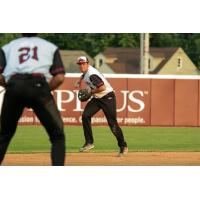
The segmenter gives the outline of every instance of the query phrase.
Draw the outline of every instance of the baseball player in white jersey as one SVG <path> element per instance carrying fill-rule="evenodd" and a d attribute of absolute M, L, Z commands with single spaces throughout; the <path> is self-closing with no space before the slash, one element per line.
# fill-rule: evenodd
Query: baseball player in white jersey
<path fill-rule="evenodd" d="M 95 115 L 100 109 L 102 109 L 107 119 L 109 127 L 116 138 L 118 142 L 119 149 L 119 156 L 126 154 L 128 152 L 128 148 L 126 143 L 121 129 L 118 124 L 117 120 L 116 107 L 116 98 L 113 89 L 109 83 L 101 73 L 96 69 L 90 65 L 89 66 L 89 62 L 88 57 L 82 56 L 77 59 L 77 63 L 80 67 L 80 71 L 83 73 L 79 80 L 75 83 L 76 87 L 81 87 L 81 82 L 82 80 L 87 84 L 89 92 L 91 93 L 93 97 L 87 104 L 83 112 L 82 117 L 82 121 L 85 139 L 85 144 L 80 148 L 79 152 L 84 152 L 94 148 L 94 140 L 92 131 L 91 126 L 91 117 Z"/>
<path fill-rule="evenodd" d="M 52 145 L 51 152 L 52 165 L 56 166 L 60 166 L 64 165 L 65 157 L 65 138 L 62 119 L 58 110 L 51 92 L 63 83 L 65 71 L 60 55 L 58 47 L 47 41 L 38 37 L 36 33 L 23 33 L 23 37 L 12 41 L 4 46 L 0 50 L 0 85 L 5 87 L 6 90 L 2 106 L 1 116 L 0 123 L 1 121 L 0 140 L 0 164 L 2 163 L 9 144 L 16 130 L 18 121 L 25 107 L 32 108 L 46 130 L 49 136 Z"/>

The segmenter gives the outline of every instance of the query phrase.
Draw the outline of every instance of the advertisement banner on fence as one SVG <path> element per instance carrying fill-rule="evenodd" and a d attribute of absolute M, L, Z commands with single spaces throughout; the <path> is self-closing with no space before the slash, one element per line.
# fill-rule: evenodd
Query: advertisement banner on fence
<path fill-rule="evenodd" d="M 134 80 L 130 80 L 130 82 L 125 78 L 108 78 L 108 80 L 114 88 L 116 94 L 117 100 L 117 119 L 120 125 L 150 125 L 149 107 L 150 99 L 150 87 L 149 80 L 144 80 L 144 79 L 132 81 Z M 78 90 L 74 86 L 74 84 L 77 79 L 76 77 L 66 77 L 65 81 L 60 88 L 56 90 L 52 93 L 56 101 L 58 109 L 61 113 L 64 124 L 75 125 L 80 125 L 82 121 L 81 117 L 84 107 L 86 104 L 85 102 L 81 103 L 78 99 Z M 20 119 L 19 124 L 39 124 L 39 121 L 31 109 L 25 109 L 23 115 Z M 107 125 L 107 121 L 102 111 L 99 111 L 92 119 L 92 124 L 97 125 Z"/>
<path fill-rule="evenodd" d="M 199 83 L 199 76 L 169 76 L 147 75 L 114 75 L 106 75 L 106 77 L 111 84 L 115 91 L 117 102 L 117 119 L 120 125 L 129 126 L 200 126 L 200 116 Z M 78 89 L 74 88 L 74 84 L 78 79 L 81 74 L 67 74 L 64 83 L 56 90 L 52 92 L 65 125 L 81 125 L 82 121 L 82 113 L 86 104 L 85 102 L 81 103 L 78 99 Z M 39 125 L 40 122 L 31 109 L 25 109 L 19 121 L 19 124 L 26 125 Z M 100 111 L 94 115 L 91 121 L 93 125 L 107 125 L 107 121 L 102 111 Z M 0 105 L 2 103 L 4 92 L 0 92 Z"/>

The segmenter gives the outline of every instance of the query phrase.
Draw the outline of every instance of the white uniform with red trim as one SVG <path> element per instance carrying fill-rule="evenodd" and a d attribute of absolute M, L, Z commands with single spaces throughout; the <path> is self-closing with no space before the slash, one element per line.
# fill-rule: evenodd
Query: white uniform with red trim
<path fill-rule="evenodd" d="M 2 47 L 3 50 L 5 54 L 6 60 L 7 61 L 6 66 L 3 72 L 5 78 L 7 82 L 13 74 L 19 73 L 23 74 L 26 73 L 30 74 L 35 73 L 39 73 L 43 74 L 46 78 L 47 80 L 53 76 L 50 73 L 50 68 L 52 65 L 53 59 L 52 59 L 54 54 L 57 49 L 57 46 L 47 41 L 37 37 L 22 37 L 24 38 L 17 39 L 12 41 L 8 44 Z"/>
<path fill-rule="evenodd" d="M 109 83 L 105 78 L 103 74 L 100 73 L 100 72 L 90 65 L 88 68 L 88 71 L 85 73 L 83 78 L 86 83 L 90 88 L 94 89 L 96 88 L 95 84 L 94 86 L 90 79 L 90 76 L 95 75 L 97 75 L 103 82 L 106 88 L 107 89 L 103 91 L 98 93 L 93 94 L 94 97 L 97 98 L 101 98 L 109 93 L 113 91 L 113 89 Z"/>

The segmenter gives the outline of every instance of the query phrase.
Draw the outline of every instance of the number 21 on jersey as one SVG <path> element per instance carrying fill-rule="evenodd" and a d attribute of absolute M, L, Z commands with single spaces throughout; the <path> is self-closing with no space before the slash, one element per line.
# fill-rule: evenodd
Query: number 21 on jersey
<path fill-rule="evenodd" d="M 19 57 L 19 63 L 21 64 L 30 59 L 38 60 L 38 47 L 32 47 L 34 48 L 27 47 L 23 47 L 18 50 L 20 52 Z"/>

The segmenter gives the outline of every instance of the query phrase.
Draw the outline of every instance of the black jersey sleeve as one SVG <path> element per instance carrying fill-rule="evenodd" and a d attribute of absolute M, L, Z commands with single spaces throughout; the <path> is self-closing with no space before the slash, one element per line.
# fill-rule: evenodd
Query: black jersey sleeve
<path fill-rule="evenodd" d="M 90 76 L 90 80 L 94 86 L 96 86 L 98 88 L 102 86 L 103 84 L 104 86 L 104 82 L 103 81 L 98 75 L 94 74 Z"/>
<path fill-rule="evenodd" d="M 6 60 L 4 52 L 0 47 L 0 73 L 2 73 L 3 72 L 6 65 Z"/>
<path fill-rule="evenodd" d="M 53 63 L 53 64 L 50 69 L 50 73 L 54 76 L 58 74 L 63 74 L 65 73 L 65 69 L 60 55 L 59 49 L 57 49 L 54 54 Z"/>

